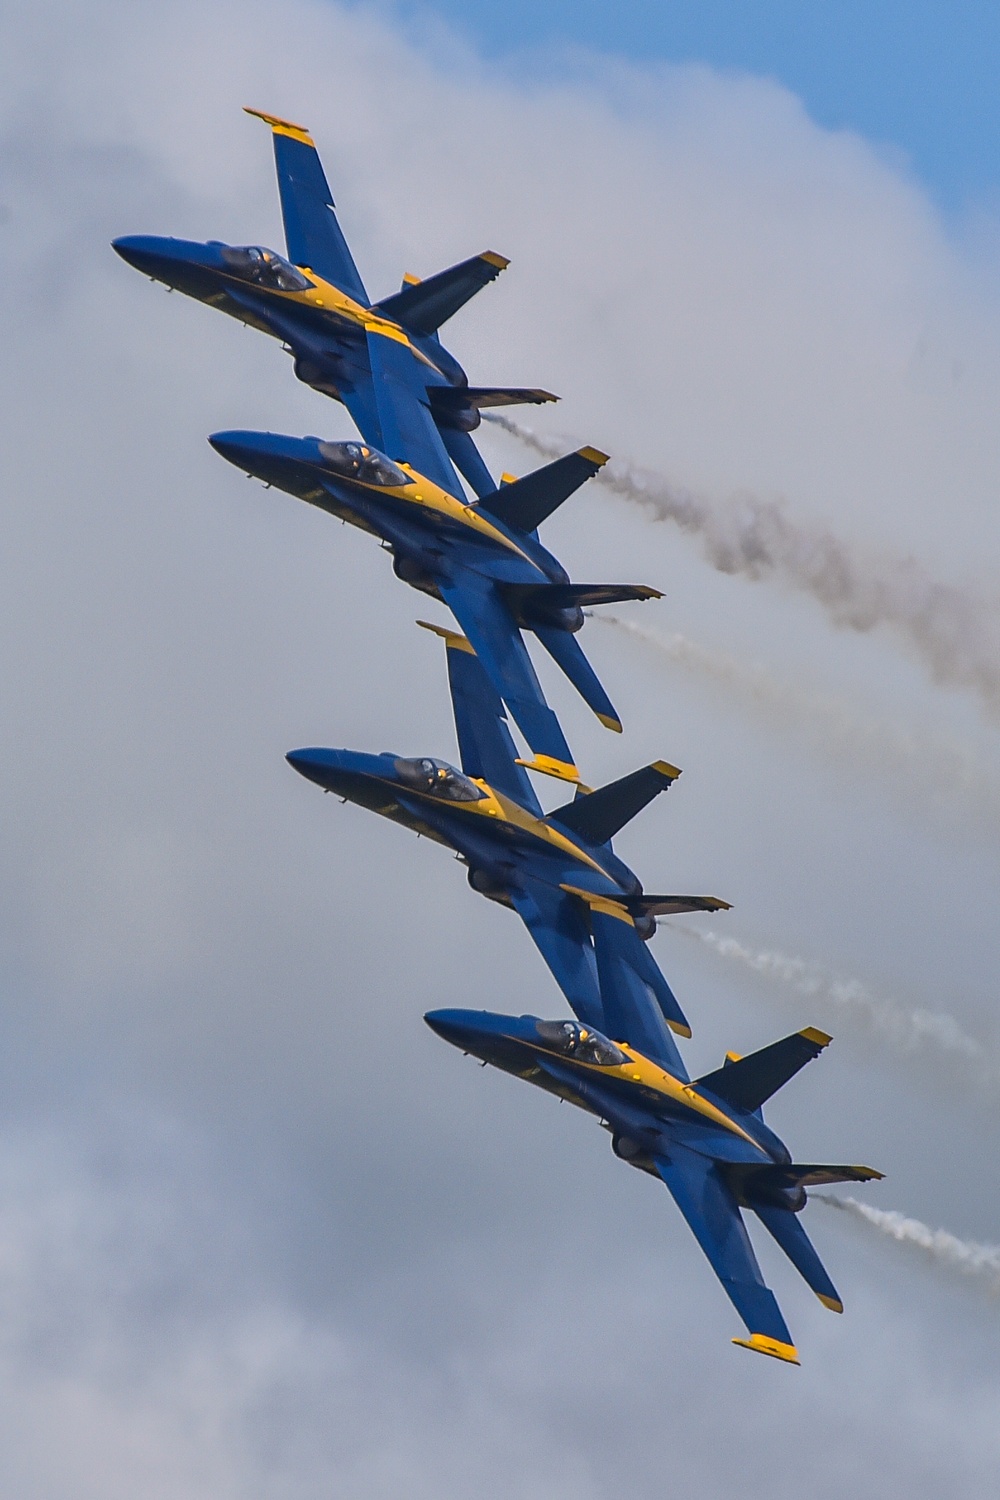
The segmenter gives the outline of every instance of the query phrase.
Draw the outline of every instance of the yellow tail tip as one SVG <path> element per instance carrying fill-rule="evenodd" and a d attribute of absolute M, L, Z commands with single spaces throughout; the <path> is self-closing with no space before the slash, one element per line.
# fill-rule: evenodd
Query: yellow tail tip
<path fill-rule="evenodd" d="M 823 1294 L 816 1293 L 818 1299 L 827 1309 L 837 1313 L 843 1313 L 843 1303 L 838 1299 L 829 1297 Z"/>
<path fill-rule="evenodd" d="M 578 450 L 578 455 L 582 458 L 598 467 L 603 467 L 609 460 L 609 455 L 591 446 L 586 446 Z"/>
<path fill-rule="evenodd" d="M 809 1027 L 802 1030 L 799 1034 L 805 1039 L 816 1045 L 824 1048 L 830 1044 L 832 1040 L 831 1036 L 814 1027 Z"/>
<path fill-rule="evenodd" d="M 662 760 L 652 763 L 651 769 L 656 771 L 671 781 L 676 780 L 682 773 L 680 769 Z"/>
<path fill-rule="evenodd" d="M 681 1023 L 675 1020 L 668 1019 L 666 1023 L 670 1029 L 676 1034 L 688 1039 L 692 1038 L 692 1031 L 689 1025 Z"/>
<path fill-rule="evenodd" d="M 509 259 L 493 251 L 487 251 L 481 253 L 479 258 L 500 271 L 506 269 L 510 263 Z"/>
<path fill-rule="evenodd" d="M 798 1351 L 793 1345 L 758 1334 L 752 1334 L 748 1340 L 736 1338 L 732 1339 L 733 1344 L 792 1364 L 799 1365 Z"/>
<path fill-rule="evenodd" d="M 603 726 L 612 731 L 619 734 L 623 732 L 623 727 L 619 719 L 600 713 L 595 714 Z"/>

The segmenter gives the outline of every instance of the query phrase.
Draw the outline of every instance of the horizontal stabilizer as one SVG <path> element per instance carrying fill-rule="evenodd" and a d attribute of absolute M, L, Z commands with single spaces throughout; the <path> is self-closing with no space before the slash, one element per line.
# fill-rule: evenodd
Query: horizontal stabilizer
<path fill-rule="evenodd" d="M 622 733 L 622 726 L 617 712 L 584 653 L 575 634 L 562 629 L 539 625 L 534 628 L 536 636 L 605 727 L 617 733 Z"/>
<path fill-rule="evenodd" d="M 813 1028 L 807 1028 L 734 1062 L 728 1062 L 721 1068 L 696 1080 L 698 1088 L 709 1091 L 721 1100 L 747 1112 L 755 1111 L 807 1063 L 815 1058 L 830 1043 L 831 1037 Z"/>
<path fill-rule="evenodd" d="M 594 845 L 605 844 L 659 793 L 669 788 L 681 773 L 678 769 L 665 762 L 659 761 L 575 800 L 551 813 L 546 821 L 555 822 Z"/>
<path fill-rule="evenodd" d="M 839 1313 L 843 1312 L 843 1304 L 838 1293 L 797 1215 L 788 1208 L 769 1205 L 754 1206 L 755 1211 L 762 1222 L 825 1307 Z"/>
<path fill-rule="evenodd" d="M 450 386 L 434 386 L 429 388 L 431 405 L 437 419 L 445 421 L 452 415 L 473 409 L 479 411 L 490 408 L 527 404 L 543 404 L 558 401 L 558 396 L 539 388 L 513 388 Z"/>
<path fill-rule="evenodd" d="M 586 447 L 508 484 L 481 499 L 480 505 L 512 530 L 530 533 L 587 480 L 594 476 L 607 461 L 607 455 L 591 447 Z"/>
<path fill-rule="evenodd" d="M 510 261 L 490 250 L 453 266 L 425 280 L 409 282 L 398 292 L 380 301 L 375 309 L 397 322 L 409 331 L 419 335 L 432 335 L 482 288 L 494 280 Z"/>
<path fill-rule="evenodd" d="M 288 256 L 294 264 L 308 268 L 337 287 L 362 306 L 368 307 L 368 296 L 336 216 L 333 198 L 315 144 L 305 128 L 258 110 L 247 108 L 246 112 L 261 119 L 271 127 Z"/>
<path fill-rule="evenodd" d="M 731 909 L 731 904 L 718 898 L 709 896 L 665 895 L 644 895 L 631 903 L 632 909 L 641 914 L 651 916 L 665 916 L 697 912 L 727 910 Z"/>
<path fill-rule="evenodd" d="M 741 1189 L 744 1197 L 748 1199 L 788 1189 L 822 1186 L 846 1182 L 864 1182 L 883 1179 L 884 1174 L 864 1165 L 790 1164 L 759 1167 L 744 1176 Z"/>
<path fill-rule="evenodd" d="M 585 609 L 604 604 L 663 598 L 662 592 L 650 586 L 622 584 L 530 584 L 509 586 L 506 591 L 512 605 L 529 621 L 534 612 L 544 615 L 548 611 L 577 607 Z M 505 485 L 504 494 L 510 489 Z"/>

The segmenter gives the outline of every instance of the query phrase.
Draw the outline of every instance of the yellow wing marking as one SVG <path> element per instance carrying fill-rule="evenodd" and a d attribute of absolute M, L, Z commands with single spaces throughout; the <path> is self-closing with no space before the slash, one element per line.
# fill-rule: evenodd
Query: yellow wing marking
<path fill-rule="evenodd" d="M 581 785 L 577 766 L 538 752 L 533 759 L 518 758 L 516 763 L 526 768 L 558 779 Z"/>
<path fill-rule="evenodd" d="M 495 252 L 487 251 L 480 254 L 479 258 L 501 271 L 507 268 L 510 263 L 509 259 Z"/>
<path fill-rule="evenodd" d="M 626 924 L 634 927 L 634 921 L 628 912 L 622 904 L 606 897 L 594 894 L 568 884 L 561 884 L 560 889 L 584 901 L 592 911 L 617 918 Z"/>
<path fill-rule="evenodd" d="M 441 626 L 421 620 L 416 620 L 417 625 L 442 638 L 449 649 L 456 649 L 475 655 L 474 649 L 469 641 L 463 635 Z"/>
<path fill-rule="evenodd" d="M 259 118 L 269 125 L 276 134 L 284 135 L 310 146 L 314 146 L 314 142 L 306 127 L 301 126 L 277 116 L 249 107 L 244 107 L 244 111 L 250 115 Z"/>
<path fill-rule="evenodd" d="M 816 1028 L 810 1027 L 802 1030 L 799 1034 L 805 1039 L 821 1047 L 825 1047 L 831 1043 L 832 1037 Z"/>
<path fill-rule="evenodd" d="M 800 1364 L 797 1348 L 793 1345 L 755 1333 L 751 1335 L 749 1340 L 734 1338 L 732 1342 L 737 1345 L 768 1356 L 796 1365 Z"/>
<path fill-rule="evenodd" d="M 590 462 L 595 464 L 599 467 L 603 467 L 609 460 L 609 455 L 608 455 L 593 447 L 589 446 L 585 446 L 578 451 L 579 456 Z"/>

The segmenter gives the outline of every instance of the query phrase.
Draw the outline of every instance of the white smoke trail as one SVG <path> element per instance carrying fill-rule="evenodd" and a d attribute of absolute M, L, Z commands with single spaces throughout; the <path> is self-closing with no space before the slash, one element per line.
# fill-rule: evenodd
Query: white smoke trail
<path fill-rule="evenodd" d="M 857 549 L 821 526 L 793 521 L 781 503 L 742 493 L 727 500 L 713 499 L 671 484 L 663 475 L 612 459 L 594 480 L 628 501 L 640 505 L 657 520 L 669 520 L 701 540 L 707 558 L 716 569 L 754 579 L 774 579 L 810 595 L 822 605 L 835 625 L 865 633 L 882 624 L 896 631 L 921 660 L 935 683 L 973 688 L 992 712 L 1000 712 L 1000 614 L 995 606 L 966 589 L 935 581 L 914 559 L 882 556 Z M 546 459 L 562 455 L 566 446 L 497 413 L 489 413 L 489 419 Z"/>
<path fill-rule="evenodd" d="M 891 721 L 870 719 L 844 700 L 777 679 L 764 668 L 702 645 L 676 632 L 665 636 L 611 614 L 592 612 L 592 618 L 643 643 L 673 665 L 718 686 L 761 713 L 768 724 L 806 732 L 827 758 L 891 777 L 894 788 L 899 790 L 901 774 L 926 804 L 946 793 L 961 798 L 977 816 L 1000 821 L 1000 777 L 995 767 L 982 761 L 955 740 L 907 731 Z"/>
<path fill-rule="evenodd" d="M 832 1194 L 811 1192 L 809 1196 L 845 1213 L 898 1243 L 914 1247 L 940 1266 L 975 1279 L 992 1295 L 1000 1295 L 1000 1245 L 963 1240 L 944 1229 L 936 1229 L 896 1211 L 876 1209 L 851 1197 L 840 1197 Z"/>
<path fill-rule="evenodd" d="M 731 937 L 671 922 L 667 925 L 712 949 L 715 953 L 763 977 L 834 1008 L 860 1028 L 880 1038 L 895 1051 L 903 1054 L 934 1053 L 960 1067 L 967 1077 L 981 1087 L 1000 1085 L 1000 1067 L 981 1042 L 968 1034 L 950 1014 L 918 1008 L 908 1008 L 891 999 L 874 994 L 858 980 L 839 978 L 826 973 L 818 964 L 774 950 L 754 950 Z"/>

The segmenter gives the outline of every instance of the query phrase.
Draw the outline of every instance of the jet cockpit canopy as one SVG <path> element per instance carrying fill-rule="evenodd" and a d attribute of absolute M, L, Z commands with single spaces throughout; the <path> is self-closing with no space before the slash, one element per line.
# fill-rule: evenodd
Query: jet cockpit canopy
<path fill-rule="evenodd" d="M 224 246 L 221 250 L 222 259 L 228 268 L 243 279 L 270 290 L 292 292 L 308 290 L 313 285 L 297 268 L 276 252 L 259 246 L 237 247 Z"/>
<path fill-rule="evenodd" d="M 338 442 L 324 442 L 319 443 L 320 453 L 330 468 L 340 476 L 374 486 L 400 488 L 413 482 L 402 469 L 382 453 L 356 441 Z"/>
<path fill-rule="evenodd" d="M 628 1056 L 617 1046 L 600 1033 L 590 1028 L 586 1028 L 573 1021 L 566 1020 L 557 1022 L 541 1021 L 536 1022 L 536 1030 L 546 1046 L 578 1061 L 604 1067 L 621 1066 L 629 1062 Z"/>
<path fill-rule="evenodd" d="M 483 799 L 485 794 L 472 780 L 446 762 L 430 758 L 396 759 L 395 768 L 400 778 L 415 789 L 439 798 L 456 802 L 469 802 Z"/>

